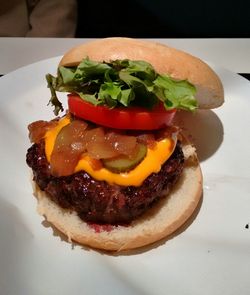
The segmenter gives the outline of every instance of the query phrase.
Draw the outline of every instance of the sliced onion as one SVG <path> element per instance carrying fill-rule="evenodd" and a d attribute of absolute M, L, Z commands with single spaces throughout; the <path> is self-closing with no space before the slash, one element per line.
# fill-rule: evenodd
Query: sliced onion
<path fill-rule="evenodd" d="M 137 140 L 135 136 L 130 136 L 117 133 L 113 132 L 110 132 L 105 135 L 106 142 L 107 141 L 118 154 L 123 155 L 130 156 L 132 157 L 136 152 L 138 148 Z"/>
<path fill-rule="evenodd" d="M 96 159 L 90 158 L 89 157 L 88 161 L 91 166 L 93 170 L 98 170 L 102 168 L 103 166 L 101 161 Z"/>
<path fill-rule="evenodd" d="M 74 120 L 69 124 L 62 128 L 58 135 L 57 136 L 54 148 L 58 149 L 62 149 L 65 147 L 69 147 L 73 150 L 82 150 L 86 149 L 85 138 L 85 131 L 88 125 L 88 124 L 83 121 L 78 120 Z"/>
<path fill-rule="evenodd" d="M 155 134 L 149 133 L 143 133 L 145 134 L 141 134 L 137 136 L 137 140 L 138 142 L 148 146 L 149 148 L 154 149 L 152 148 L 156 147 L 156 141 L 154 135 Z"/>
<path fill-rule="evenodd" d="M 85 131 L 88 125 L 82 121 L 76 120 L 62 128 L 57 137 L 55 143 L 51 156 L 50 163 L 51 173 L 56 176 L 64 176 L 69 175 L 73 173 L 76 166 L 82 153 L 86 150 L 85 135 Z"/>
<path fill-rule="evenodd" d="M 62 151 L 57 151 L 52 153 L 50 163 L 51 174 L 57 177 L 70 175 L 73 174 L 75 168 L 77 164 L 79 159 L 79 155 L 76 153 L 72 153 L 70 149 L 66 149 Z"/>
<path fill-rule="evenodd" d="M 28 125 L 29 134 L 29 138 L 32 143 L 39 143 L 40 140 L 44 137 L 46 132 L 50 129 L 56 126 L 57 122 L 56 120 L 48 121 L 38 120 L 40 121 L 36 121 Z"/>
<path fill-rule="evenodd" d="M 103 159 L 115 157 L 119 155 L 119 154 L 107 141 L 106 142 L 104 129 L 100 127 L 92 129 L 86 131 L 85 137 L 87 148 L 87 152 L 89 156 L 95 159 Z"/>
<path fill-rule="evenodd" d="M 125 156 L 133 158 L 138 151 L 139 145 L 140 143 L 145 144 L 154 149 L 157 140 L 154 135 L 150 133 L 131 135 L 129 135 L 111 130 L 107 130 L 101 127 L 92 127 L 82 120 L 73 120 L 72 122 L 61 129 L 56 139 L 50 161 L 51 173 L 56 176 L 65 176 L 74 173 L 75 168 L 83 153 L 84 154 L 88 155 L 91 160 L 91 166 L 96 170 L 102 168 L 100 159 L 108 159 L 120 156 Z M 163 131 L 158 134 L 159 138 L 166 133 L 172 131 Z"/>
<path fill-rule="evenodd" d="M 176 141 L 176 139 L 178 135 L 180 132 L 180 128 L 176 126 L 169 126 L 167 127 L 162 129 L 158 131 L 156 135 L 158 141 L 159 140 L 166 138 L 171 138 Z"/>

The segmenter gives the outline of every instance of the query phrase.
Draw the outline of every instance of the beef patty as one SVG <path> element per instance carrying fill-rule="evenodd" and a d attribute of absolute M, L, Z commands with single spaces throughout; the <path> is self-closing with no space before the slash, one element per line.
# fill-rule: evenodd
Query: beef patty
<path fill-rule="evenodd" d="M 105 224 L 126 224 L 142 214 L 158 200 L 162 197 L 166 196 L 179 177 L 183 169 L 184 163 L 184 158 L 180 143 L 178 142 L 174 152 L 168 160 L 162 166 L 161 170 L 157 173 L 153 173 L 145 179 L 142 185 L 138 187 L 132 186 L 127 186 L 111 185 L 104 181 L 97 181 L 84 171 L 77 172 L 69 176 L 55 177 L 50 174 L 50 167 L 45 155 L 44 142 L 38 144 L 34 144 L 27 150 L 26 161 L 33 171 L 33 179 L 42 191 L 45 191 L 49 198 L 63 208 L 76 211 L 80 218 L 85 221 L 89 222 Z"/>

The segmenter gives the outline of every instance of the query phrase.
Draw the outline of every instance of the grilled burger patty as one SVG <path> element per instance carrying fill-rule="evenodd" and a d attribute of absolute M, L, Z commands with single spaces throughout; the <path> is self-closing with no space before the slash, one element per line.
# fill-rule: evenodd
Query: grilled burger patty
<path fill-rule="evenodd" d="M 34 144 L 27 150 L 26 161 L 28 165 L 33 171 L 33 179 L 37 184 L 41 190 L 45 191 L 48 197 L 63 208 L 76 211 L 80 218 L 84 221 L 105 224 L 127 224 L 147 210 L 155 202 L 162 197 L 166 195 L 178 179 L 183 169 L 184 163 L 184 156 L 179 142 L 170 158 L 163 165 L 160 171 L 152 174 L 144 180 L 143 184 L 139 187 L 131 186 L 126 187 L 117 185 L 111 185 L 104 181 L 96 181 L 87 173 L 83 171 L 78 172 L 69 176 L 55 177 L 50 174 L 49 164 L 45 156 L 44 141 L 38 144 Z"/>

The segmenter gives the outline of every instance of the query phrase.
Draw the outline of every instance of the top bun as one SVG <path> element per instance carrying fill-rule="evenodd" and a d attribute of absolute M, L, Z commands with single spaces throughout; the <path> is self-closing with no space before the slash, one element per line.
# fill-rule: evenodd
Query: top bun
<path fill-rule="evenodd" d="M 120 59 L 141 60 L 149 62 L 159 74 L 167 74 L 177 80 L 187 80 L 195 86 L 197 90 L 196 97 L 200 109 L 210 109 L 218 107 L 224 103 L 224 93 L 222 84 L 219 78 L 213 70 L 203 61 L 189 54 L 162 44 L 154 42 L 128 38 L 115 37 L 96 40 L 76 46 L 67 52 L 60 61 L 59 66 L 76 66 L 83 60 L 81 59 L 88 57 L 93 60 L 98 61 L 104 61 L 108 62 L 114 60 Z"/>

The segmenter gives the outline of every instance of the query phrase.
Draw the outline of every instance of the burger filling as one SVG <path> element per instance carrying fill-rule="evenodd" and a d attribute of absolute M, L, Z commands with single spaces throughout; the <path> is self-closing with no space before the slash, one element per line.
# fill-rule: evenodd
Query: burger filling
<path fill-rule="evenodd" d="M 27 163 L 33 171 L 33 179 L 39 187 L 53 201 L 63 208 L 76 212 L 84 221 L 102 224 L 127 224 L 145 212 L 170 191 L 182 172 L 184 165 L 184 155 L 178 137 L 178 130 L 171 126 L 174 115 L 177 109 L 194 111 L 198 106 L 195 96 L 196 88 L 186 80 L 176 81 L 169 76 L 156 73 L 152 65 L 144 61 L 128 60 L 118 60 L 107 62 L 92 61 L 85 57 L 77 67 L 69 67 L 59 66 L 56 78 L 48 73 L 46 77 L 51 94 L 50 102 L 54 107 L 54 111 L 56 115 L 64 109 L 55 92 L 66 92 L 71 93 L 68 97 L 69 113 L 62 117 L 49 122 L 43 121 L 38 121 L 29 125 L 29 133 L 30 139 L 33 144 L 27 153 Z"/>
<path fill-rule="evenodd" d="M 61 119 L 48 122 L 40 121 L 29 124 L 30 138 L 34 143 L 27 153 L 27 163 L 33 170 L 34 180 L 41 190 L 45 191 L 48 197 L 63 208 L 76 211 L 81 219 L 90 222 L 105 224 L 121 224 L 128 223 L 143 213 L 162 197 L 166 195 L 178 179 L 183 169 L 184 163 L 184 157 L 180 144 L 177 140 L 177 129 L 173 127 L 166 128 L 152 132 L 132 131 L 119 131 L 101 127 L 68 115 Z M 151 163 L 148 171 L 147 160 Z M 81 169 L 86 164 L 89 169 Z M 162 145 L 164 152 L 160 149 Z"/>

